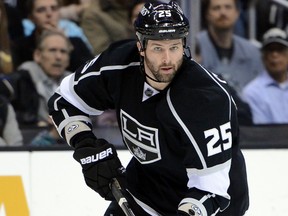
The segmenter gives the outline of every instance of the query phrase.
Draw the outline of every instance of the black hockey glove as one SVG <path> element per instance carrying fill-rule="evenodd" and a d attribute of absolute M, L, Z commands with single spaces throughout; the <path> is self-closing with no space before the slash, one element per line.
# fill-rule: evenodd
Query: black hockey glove
<path fill-rule="evenodd" d="M 110 184 L 113 178 L 116 178 L 119 182 L 122 188 L 125 188 L 125 168 L 121 164 L 114 146 L 103 139 L 86 138 L 81 141 L 75 144 L 75 151 L 73 155 L 74 159 L 78 161 L 82 165 L 82 170 L 86 184 L 91 188 L 96 191 L 99 195 L 107 200 L 112 200 L 114 199 L 110 188 Z"/>

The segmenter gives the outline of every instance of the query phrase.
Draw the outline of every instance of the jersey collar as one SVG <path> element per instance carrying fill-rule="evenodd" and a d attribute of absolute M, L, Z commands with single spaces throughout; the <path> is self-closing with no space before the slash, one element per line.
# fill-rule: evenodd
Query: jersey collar
<path fill-rule="evenodd" d="M 152 87 L 148 84 L 145 81 L 144 83 L 143 94 L 142 98 L 142 102 L 143 102 L 155 95 L 159 93 L 159 91 Z"/>

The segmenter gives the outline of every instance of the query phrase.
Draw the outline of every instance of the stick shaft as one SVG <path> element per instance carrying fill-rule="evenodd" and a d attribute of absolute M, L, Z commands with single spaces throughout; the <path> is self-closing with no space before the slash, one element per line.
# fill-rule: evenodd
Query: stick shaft
<path fill-rule="evenodd" d="M 112 193 L 116 200 L 118 204 L 121 208 L 125 214 L 127 216 L 135 216 L 135 215 L 129 206 L 127 199 L 124 196 L 121 191 L 121 187 L 119 183 L 115 177 L 112 181 L 111 185 L 111 189 Z"/>

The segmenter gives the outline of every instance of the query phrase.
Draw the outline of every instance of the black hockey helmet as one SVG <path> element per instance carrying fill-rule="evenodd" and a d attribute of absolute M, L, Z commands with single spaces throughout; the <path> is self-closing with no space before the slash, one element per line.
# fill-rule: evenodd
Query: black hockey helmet
<path fill-rule="evenodd" d="M 136 20 L 134 24 L 136 35 L 140 43 L 141 43 L 142 49 L 146 49 L 147 40 L 156 40 L 175 39 L 184 38 L 184 46 L 186 46 L 186 36 L 188 35 L 189 27 L 189 23 L 188 19 L 184 16 L 183 12 L 179 5 L 175 1 L 170 1 L 168 4 L 159 2 L 153 3 L 146 3 L 143 7 Z"/>

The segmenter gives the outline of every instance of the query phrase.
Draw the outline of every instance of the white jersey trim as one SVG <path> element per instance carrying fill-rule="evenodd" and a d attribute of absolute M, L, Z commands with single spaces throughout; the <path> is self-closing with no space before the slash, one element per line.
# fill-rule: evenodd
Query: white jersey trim
<path fill-rule="evenodd" d="M 224 197 L 230 200 L 230 196 L 227 191 L 230 184 L 229 172 L 230 170 L 231 163 L 231 159 L 224 163 L 217 165 L 213 167 L 202 170 L 195 169 L 189 168 L 186 169 L 187 173 L 187 175 L 189 179 L 187 184 L 188 188 L 195 188 L 206 191 L 210 191 L 210 192 Z"/>
<path fill-rule="evenodd" d="M 81 111 L 90 115 L 99 115 L 103 113 L 103 111 L 102 110 L 98 110 L 93 108 L 88 105 L 78 96 L 74 90 L 74 79 L 75 75 L 74 73 L 70 75 L 66 77 L 65 77 L 61 83 L 60 88 L 60 94 L 61 94 L 63 98 L 76 107 L 81 110 Z"/>
<path fill-rule="evenodd" d="M 160 92 L 145 82 L 144 83 L 143 91 L 142 102 L 143 102 L 155 95 L 159 93 Z"/>
<path fill-rule="evenodd" d="M 121 70 L 127 68 L 131 66 L 139 66 L 140 64 L 140 62 L 131 62 L 130 64 L 126 65 L 119 65 L 107 66 L 101 67 L 99 71 L 92 71 L 86 74 L 82 75 L 79 79 L 80 80 L 74 81 L 75 86 L 76 85 L 77 85 L 79 81 L 80 81 L 88 77 L 93 76 L 98 76 L 102 73 L 101 72 L 105 71 L 114 70 Z M 81 73 L 85 72 L 86 71 L 82 71 Z"/>
<path fill-rule="evenodd" d="M 160 214 L 152 208 L 143 202 L 138 199 L 134 196 L 132 194 L 130 191 L 128 191 L 137 204 L 146 212 L 151 216 L 163 216 Z"/>
<path fill-rule="evenodd" d="M 77 80 L 75 82 L 75 73 L 72 74 L 64 78 L 60 85 L 59 92 L 63 97 L 66 100 L 82 111 L 90 115 L 99 115 L 103 113 L 103 111 L 91 107 L 87 104 L 78 96 L 74 90 L 74 86 L 76 85 L 82 80 L 88 77 L 95 76 L 99 76 L 103 71 L 112 70 L 121 70 L 127 68 L 131 66 L 139 66 L 141 62 L 131 62 L 131 63 L 127 65 L 123 65 L 107 66 L 101 67 L 99 71 L 93 71 L 83 75 Z M 85 72 L 84 68 L 81 72 L 81 74 Z"/>

